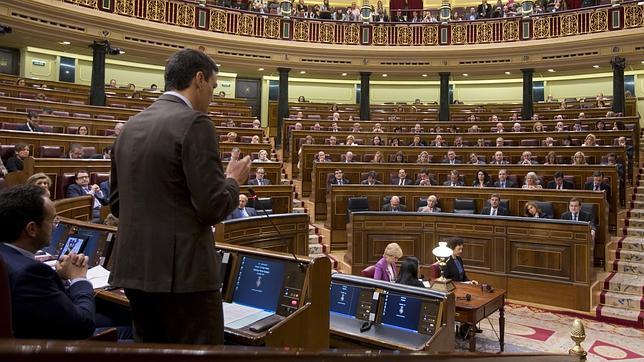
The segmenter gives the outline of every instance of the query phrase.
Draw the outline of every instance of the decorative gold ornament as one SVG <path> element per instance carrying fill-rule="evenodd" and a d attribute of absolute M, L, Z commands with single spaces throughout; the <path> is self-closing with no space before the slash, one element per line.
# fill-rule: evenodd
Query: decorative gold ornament
<path fill-rule="evenodd" d="M 477 42 L 480 43 L 487 43 L 492 41 L 492 32 L 493 24 L 490 22 L 479 22 L 481 23 L 477 23 L 476 30 L 477 28 Z"/>
<path fill-rule="evenodd" d="M 586 339 L 585 329 L 583 325 L 579 319 L 575 319 L 570 333 L 571 339 L 575 342 L 575 346 L 569 350 L 569 354 L 575 356 L 579 357 L 582 362 L 586 360 L 587 353 L 580 344 Z"/>
<path fill-rule="evenodd" d="M 452 44 L 464 44 L 466 41 L 467 37 L 466 30 L 465 26 L 461 25 L 453 25 L 451 28 L 451 36 Z"/>
<path fill-rule="evenodd" d="M 607 9 L 598 9 L 591 14 L 590 19 L 590 32 L 594 32 L 608 31 L 608 13 Z"/>
<path fill-rule="evenodd" d="M 503 41 L 515 41 L 519 40 L 519 26 L 518 21 L 505 21 L 507 22 L 503 22 Z"/>
<path fill-rule="evenodd" d="M 151 21 L 166 22 L 166 2 L 161 0 L 148 0 L 146 10 L 146 19 Z"/>
<path fill-rule="evenodd" d="M 575 35 L 579 33 L 578 28 L 578 19 L 577 14 L 569 14 L 561 17 L 561 33 L 564 35 Z"/>
<path fill-rule="evenodd" d="M 270 38 L 275 38 L 273 39 L 279 38 L 280 34 L 280 19 L 277 17 L 270 17 L 266 19 L 265 18 L 264 27 L 264 33 L 265 37 Z"/>
<path fill-rule="evenodd" d="M 116 0 L 115 2 L 115 6 L 114 10 L 116 14 L 120 14 L 130 16 L 134 16 L 135 4 L 135 0 Z"/>
<path fill-rule="evenodd" d="M 422 29 L 422 44 L 425 45 L 434 45 L 438 44 L 438 26 L 434 25 L 424 25 Z"/>
<path fill-rule="evenodd" d="M 308 41 L 309 39 L 309 23 L 306 21 L 298 21 L 294 23 L 293 39 L 295 40 L 304 41 Z"/>
<path fill-rule="evenodd" d="M 320 42 L 327 43 L 333 43 L 335 40 L 335 25 L 332 23 L 322 23 L 319 28 L 319 38 Z"/>
<path fill-rule="evenodd" d="M 533 28 L 534 37 L 537 38 L 546 38 L 550 37 L 550 18 L 548 17 L 539 17 L 534 20 L 533 24 L 534 30 Z"/>
<path fill-rule="evenodd" d="M 402 45 L 404 46 L 411 45 L 412 41 L 412 32 L 410 27 L 408 26 L 402 25 L 404 26 L 399 25 L 397 27 L 396 25 L 397 35 L 397 45 Z"/>
<path fill-rule="evenodd" d="M 181 26 L 193 27 L 195 23 L 195 7 L 191 5 L 187 4 L 178 4 L 177 11 L 177 24 Z"/>
<path fill-rule="evenodd" d="M 250 15 L 243 15 L 239 17 L 238 16 L 237 29 L 237 33 L 241 35 L 253 36 L 254 34 L 254 16 Z"/>
<path fill-rule="evenodd" d="M 378 25 L 373 28 L 373 42 L 371 42 L 375 45 L 388 45 L 388 39 L 387 28 L 383 25 Z"/>
<path fill-rule="evenodd" d="M 344 27 L 344 35 L 345 43 L 348 44 L 352 44 L 354 45 L 359 44 L 360 38 L 360 27 L 356 24 L 355 23 Z"/>
<path fill-rule="evenodd" d="M 210 9 L 210 25 L 209 29 L 212 31 L 223 32 L 227 32 L 227 16 L 226 12 L 221 10 L 215 9 Z"/>
<path fill-rule="evenodd" d="M 644 25 L 644 5 L 637 5 L 633 4 L 624 8 L 624 27 L 629 28 L 636 27 Z"/>

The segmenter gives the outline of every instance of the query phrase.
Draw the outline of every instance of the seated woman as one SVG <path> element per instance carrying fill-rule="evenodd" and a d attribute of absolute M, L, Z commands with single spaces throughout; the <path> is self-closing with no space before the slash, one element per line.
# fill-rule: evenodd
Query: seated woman
<path fill-rule="evenodd" d="M 419 280 L 418 275 L 419 262 L 417 258 L 412 256 L 410 256 L 405 258 L 401 265 L 400 270 L 400 274 L 396 281 L 397 283 L 407 285 L 419 287 L 424 288 L 424 284 Z"/>
<path fill-rule="evenodd" d="M 557 160 L 557 156 L 555 152 L 554 151 L 550 151 L 545 157 L 544 161 L 544 165 L 554 165 L 558 164 Z"/>
<path fill-rule="evenodd" d="M 596 142 L 596 137 L 592 133 L 587 135 L 583 144 L 582 143 L 582 147 L 598 146 L 598 144 Z"/>
<path fill-rule="evenodd" d="M 403 253 L 401 247 L 396 243 L 389 243 L 386 247 L 382 258 L 376 263 L 375 268 L 374 275 L 374 279 L 392 282 L 396 281 L 398 272 L 396 263 L 398 259 L 402 257 Z"/>
<path fill-rule="evenodd" d="M 586 160 L 585 155 L 583 152 L 579 151 L 573 155 L 572 161 L 572 165 L 576 166 L 579 165 L 588 165 L 587 161 Z"/>
<path fill-rule="evenodd" d="M 395 154 L 394 163 L 405 163 L 404 153 L 402 151 L 399 151 Z"/>
<path fill-rule="evenodd" d="M 369 162 L 374 163 L 384 163 L 384 160 L 383 155 L 381 151 L 377 151 L 374 156 L 374 158 Z"/>
<path fill-rule="evenodd" d="M 384 145 L 380 136 L 378 135 L 377 135 L 373 137 L 372 141 L 372 145 L 377 146 L 379 146 Z"/>
<path fill-rule="evenodd" d="M 477 187 L 481 188 L 486 187 L 492 187 L 489 174 L 484 170 L 481 169 L 477 171 L 477 177 L 474 181 L 472 185 L 473 187 Z"/>
<path fill-rule="evenodd" d="M 529 172 L 526 174 L 524 186 L 523 184 L 522 188 L 525 189 L 542 189 L 542 185 L 539 184 L 539 180 L 537 174 L 534 172 Z"/>
<path fill-rule="evenodd" d="M 444 274 L 445 277 L 452 280 L 456 282 L 470 282 L 471 284 L 478 285 L 478 282 L 475 280 L 470 280 L 467 275 L 464 269 L 464 265 L 461 256 L 463 249 L 463 241 L 460 237 L 455 237 L 447 240 L 447 246 L 454 251 L 453 253 L 446 263 Z"/>
<path fill-rule="evenodd" d="M 418 156 L 416 162 L 417 163 L 425 164 L 430 162 L 429 153 L 426 151 L 422 151 Z"/>
<path fill-rule="evenodd" d="M 540 122 L 535 122 L 533 125 L 533 132 L 545 132 L 545 130 L 543 124 Z"/>
<path fill-rule="evenodd" d="M 51 197 L 49 189 L 52 183 L 51 178 L 44 173 L 40 172 L 32 175 L 27 179 L 26 184 L 31 185 L 38 186 L 44 189 L 47 197 Z"/>
<path fill-rule="evenodd" d="M 532 201 L 527 201 L 524 207 L 524 216 L 528 217 L 537 218 L 546 218 L 545 214 L 541 211 L 539 207 Z"/>

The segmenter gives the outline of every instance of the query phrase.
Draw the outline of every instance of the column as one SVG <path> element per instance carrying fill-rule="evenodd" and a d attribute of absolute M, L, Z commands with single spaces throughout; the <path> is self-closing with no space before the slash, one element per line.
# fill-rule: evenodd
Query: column
<path fill-rule="evenodd" d="M 626 62 L 624 57 L 613 57 L 610 62 L 612 66 L 613 70 L 613 95 L 612 110 L 616 113 L 621 112 L 623 116 L 625 112 L 624 70 Z"/>
<path fill-rule="evenodd" d="M 439 72 L 440 80 L 440 99 L 439 112 L 438 121 L 450 121 L 450 113 L 449 90 L 449 82 L 450 72 Z"/>
<path fill-rule="evenodd" d="M 370 120 L 370 78 L 371 72 L 360 72 L 361 82 L 360 108 L 360 120 L 362 121 L 366 120 Z"/>
<path fill-rule="evenodd" d="M 107 47 L 106 42 L 95 42 L 90 46 L 93 50 L 92 72 L 90 92 L 90 105 L 99 106 L 106 106 L 105 83 L 105 59 Z"/>
<path fill-rule="evenodd" d="M 289 116 L 288 101 L 288 75 L 291 69 L 289 68 L 277 68 L 279 75 L 279 86 L 278 107 L 277 136 L 275 140 L 276 148 L 281 148 L 281 141 L 283 124 L 283 120 Z"/>
<path fill-rule="evenodd" d="M 523 120 L 530 120 L 534 114 L 533 85 L 533 77 L 534 69 L 530 68 L 528 69 L 521 69 L 523 76 L 523 99 L 521 116 Z"/>

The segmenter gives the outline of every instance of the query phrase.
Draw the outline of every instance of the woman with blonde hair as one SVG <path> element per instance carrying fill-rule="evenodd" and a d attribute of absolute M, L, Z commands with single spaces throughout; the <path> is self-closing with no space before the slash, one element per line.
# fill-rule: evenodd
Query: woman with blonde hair
<path fill-rule="evenodd" d="M 374 274 L 374 279 L 392 282 L 395 282 L 397 278 L 397 269 L 396 262 L 403 256 L 403 252 L 400 246 L 396 243 L 389 243 L 386 247 L 382 257 L 376 264 Z"/>
<path fill-rule="evenodd" d="M 416 162 L 417 163 L 425 164 L 430 162 L 429 157 L 429 153 L 426 151 L 422 151 L 418 156 Z"/>
<path fill-rule="evenodd" d="M 591 133 L 587 135 L 583 144 L 582 143 L 582 147 L 597 146 L 598 146 L 596 142 L 596 138 L 594 134 Z"/>
<path fill-rule="evenodd" d="M 555 152 L 554 151 L 550 151 L 545 157 L 544 165 L 554 165 L 558 164 L 557 160 L 557 156 Z"/>
<path fill-rule="evenodd" d="M 586 160 L 585 155 L 583 152 L 579 151 L 573 155 L 572 161 L 572 165 L 588 165 L 587 161 Z"/>
<path fill-rule="evenodd" d="M 544 132 L 545 130 L 542 123 L 540 122 L 535 122 L 533 126 L 533 132 Z"/>
<path fill-rule="evenodd" d="M 384 160 L 383 155 L 381 151 L 377 151 L 374 156 L 374 158 L 369 162 L 374 163 L 384 163 Z"/>
<path fill-rule="evenodd" d="M 524 189 L 542 189 L 542 187 L 539 183 L 538 175 L 534 172 L 528 172 L 526 175 L 524 185 L 521 187 Z"/>
<path fill-rule="evenodd" d="M 44 189 L 47 196 L 47 197 L 51 197 L 49 189 L 52 183 L 51 178 L 44 173 L 40 172 L 32 175 L 27 179 L 26 184 L 31 185 L 38 186 Z"/>

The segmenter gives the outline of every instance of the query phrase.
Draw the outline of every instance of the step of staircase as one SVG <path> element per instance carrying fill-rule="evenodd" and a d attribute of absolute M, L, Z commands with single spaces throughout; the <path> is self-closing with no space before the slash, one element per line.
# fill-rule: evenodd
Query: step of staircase
<path fill-rule="evenodd" d="M 596 313 L 597 317 L 601 319 L 605 320 L 609 322 L 624 323 L 630 325 L 640 328 L 644 327 L 644 313 L 640 311 L 624 309 L 600 304 L 597 308 Z"/>
<path fill-rule="evenodd" d="M 644 278 L 644 264 L 635 262 L 624 261 L 618 259 L 613 262 L 613 272 L 632 274 L 639 275 Z"/>
<path fill-rule="evenodd" d="M 643 243 L 641 238 L 633 237 L 624 237 L 617 242 L 617 246 L 619 249 L 639 251 L 643 251 L 644 253 L 644 243 Z"/>
<path fill-rule="evenodd" d="M 623 229 L 623 235 L 626 236 L 640 237 L 640 238 L 644 237 L 644 228 L 630 227 L 630 226 Z"/>
<path fill-rule="evenodd" d="M 644 218 L 629 218 L 625 220 L 624 225 L 625 227 L 644 228 Z"/>
<path fill-rule="evenodd" d="M 608 291 L 639 296 L 644 296 L 644 278 L 638 275 L 632 274 L 612 273 L 603 281 L 603 290 Z"/>
<path fill-rule="evenodd" d="M 640 251 L 624 249 L 620 249 L 615 251 L 616 255 L 619 260 L 627 261 L 632 263 L 636 263 L 644 265 L 644 252 Z"/>

